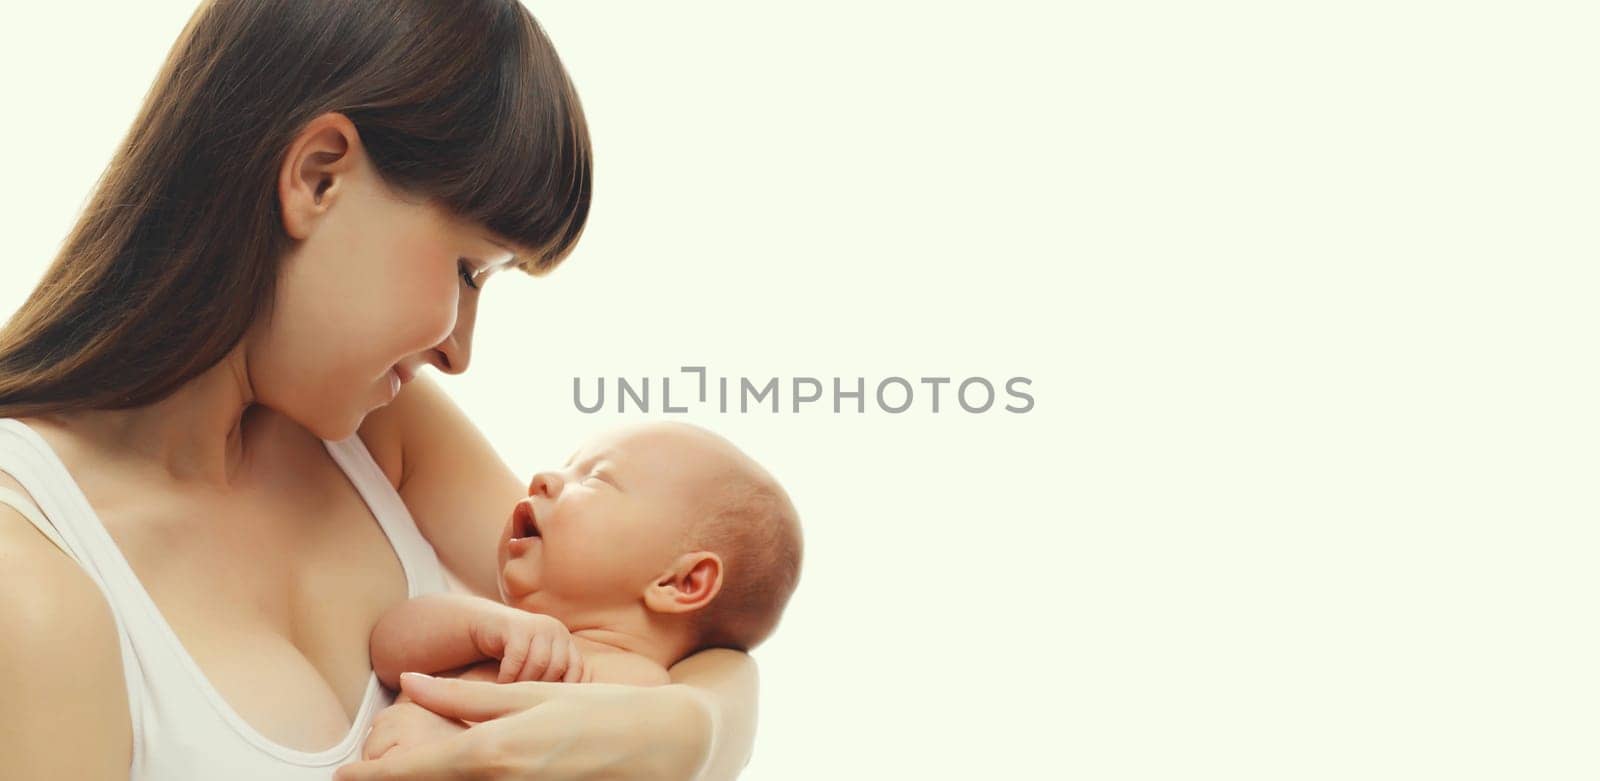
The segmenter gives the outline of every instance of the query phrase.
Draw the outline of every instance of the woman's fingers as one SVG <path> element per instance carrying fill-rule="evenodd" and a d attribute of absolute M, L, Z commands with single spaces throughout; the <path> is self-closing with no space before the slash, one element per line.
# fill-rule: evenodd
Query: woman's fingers
<path fill-rule="evenodd" d="M 517 779 L 692 778 L 705 761 L 714 731 L 710 712 L 696 695 L 669 688 L 598 684 L 577 685 L 545 682 L 498 683 L 440 679 L 406 673 L 401 685 L 416 706 L 443 715 L 480 723 L 450 738 L 412 745 L 403 740 L 379 760 L 342 767 L 335 781 L 437 781 L 453 779 Z"/>
<path fill-rule="evenodd" d="M 434 677 L 411 673 L 401 675 L 401 689 L 417 704 L 439 715 L 474 722 L 484 722 L 539 705 L 551 697 L 560 684 L 537 682 L 525 682 L 505 684 Z"/>

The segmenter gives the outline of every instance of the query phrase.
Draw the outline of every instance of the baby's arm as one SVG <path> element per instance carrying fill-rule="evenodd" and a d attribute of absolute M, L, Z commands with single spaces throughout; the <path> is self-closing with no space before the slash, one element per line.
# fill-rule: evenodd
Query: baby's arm
<path fill-rule="evenodd" d="M 397 689 L 401 672 L 441 673 L 488 659 L 502 659 L 500 681 L 582 679 L 583 662 L 564 625 L 552 616 L 526 612 L 477 596 L 447 593 L 427 595 L 408 600 L 383 614 L 370 637 L 370 652 L 374 671 L 386 686 Z"/>
<path fill-rule="evenodd" d="M 380 619 L 370 637 L 370 653 L 374 671 L 385 685 L 392 689 L 399 689 L 399 674 L 409 671 L 432 674 L 454 669 L 486 658 L 475 642 L 475 624 L 482 623 L 491 607 L 505 607 L 481 598 L 458 594 L 433 594 L 410 599 L 387 611 Z"/>

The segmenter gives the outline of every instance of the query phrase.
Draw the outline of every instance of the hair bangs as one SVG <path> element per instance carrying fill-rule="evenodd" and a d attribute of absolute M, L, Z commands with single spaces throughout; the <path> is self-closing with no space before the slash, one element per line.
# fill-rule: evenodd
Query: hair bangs
<path fill-rule="evenodd" d="M 519 249 L 513 264 L 530 275 L 543 275 L 557 266 L 575 247 L 587 222 L 592 190 L 592 149 L 580 98 L 542 30 L 524 7 L 516 6 L 520 20 L 502 52 L 494 87 L 485 95 L 494 105 L 486 107 L 484 129 L 478 153 L 471 156 L 456 212 Z"/>

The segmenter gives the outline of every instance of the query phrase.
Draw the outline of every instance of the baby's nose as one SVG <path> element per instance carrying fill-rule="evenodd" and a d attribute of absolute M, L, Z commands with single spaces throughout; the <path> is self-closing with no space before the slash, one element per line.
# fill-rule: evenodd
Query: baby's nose
<path fill-rule="evenodd" d="M 535 475 L 529 487 L 529 496 L 542 494 L 547 497 L 552 498 L 559 496 L 563 484 L 561 478 L 553 472 L 542 472 Z"/>

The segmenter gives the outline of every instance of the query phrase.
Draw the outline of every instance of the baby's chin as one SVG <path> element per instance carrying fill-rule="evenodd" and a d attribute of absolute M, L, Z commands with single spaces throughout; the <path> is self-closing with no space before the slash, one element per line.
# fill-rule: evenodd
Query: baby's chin
<path fill-rule="evenodd" d="M 503 566 L 497 574 L 497 583 L 501 602 L 508 605 L 514 605 L 524 597 L 526 592 L 513 586 L 506 576 L 505 567 Z"/>
<path fill-rule="evenodd" d="M 530 590 L 519 588 L 510 583 L 502 570 L 497 580 L 501 602 L 508 606 L 524 610 L 532 611 L 531 605 L 534 601 L 536 589 Z"/>

